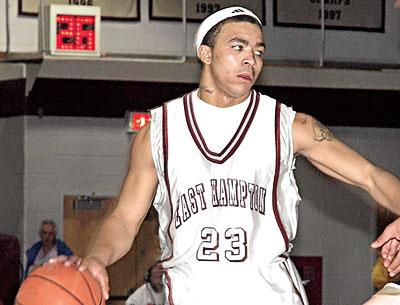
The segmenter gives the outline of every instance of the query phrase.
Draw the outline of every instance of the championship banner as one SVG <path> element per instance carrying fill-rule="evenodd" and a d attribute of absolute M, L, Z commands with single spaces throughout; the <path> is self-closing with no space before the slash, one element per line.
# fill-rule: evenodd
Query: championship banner
<path fill-rule="evenodd" d="M 42 0 L 43 5 L 46 6 L 51 4 L 68 5 L 77 5 L 98 6 L 101 8 L 101 12 L 102 18 L 107 19 L 135 20 L 140 20 L 139 5 L 138 0 L 70 0 Z M 34 15 L 38 14 L 38 9 L 40 4 L 40 0 L 19 0 L 19 14 L 26 15 Z"/>
<path fill-rule="evenodd" d="M 321 28 L 321 19 L 324 18 L 325 28 L 329 29 L 348 30 L 353 30 L 373 32 L 384 32 L 384 24 L 385 0 L 324 0 L 324 13 L 321 9 L 321 0 L 274 0 L 273 4 L 274 8 L 274 25 L 278 26 L 310 28 Z"/>
<path fill-rule="evenodd" d="M 188 22 L 201 22 L 206 17 L 216 11 L 226 7 L 232 6 L 232 5 L 244 7 L 254 12 L 259 17 L 263 24 L 266 24 L 265 19 L 265 1 L 261 0 L 236 0 L 233 5 L 231 0 L 217 0 L 210 2 L 206 2 L 187 0 L 186 5 L 186 16 Z M 161 20 L 182 21 L 182 0 L 150 0 L 150 19 L 155 20 Z"/>

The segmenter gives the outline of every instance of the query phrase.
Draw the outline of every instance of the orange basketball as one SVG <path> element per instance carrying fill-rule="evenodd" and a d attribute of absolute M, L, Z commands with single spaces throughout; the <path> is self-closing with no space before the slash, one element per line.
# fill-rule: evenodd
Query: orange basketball
<path fill-rule="evenodd" d="M 62 263 L 55 263 L 53 264 L 47 264 L 34 270 L 23 282 L 16 297 L 16 305 L 105 305 L 105 301 L 102 295 L 99 283 L 88 271 L 79 271 L 76 266 L 66 266 Z"/>

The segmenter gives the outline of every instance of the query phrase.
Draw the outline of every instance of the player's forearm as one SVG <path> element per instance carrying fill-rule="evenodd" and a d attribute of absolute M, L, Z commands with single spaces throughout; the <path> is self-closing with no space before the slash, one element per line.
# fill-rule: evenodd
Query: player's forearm
<path fill-rule="evenodd" d="M 123 221 L 117 216 L 112 214 L 110 217 L 108 217 L 102 225 L 100 230 L 90 244 L 86 256 L 93 258 L 100 262 L 105 266 L 108 266 L 115 262 L 124 256 L 130 249 L 137 231 L 133 233 L 128 230 Z"/>
<path fill-rule="evenodd" d="M 371 171 L 371 182 L 368 188 L 368 191 L 375 201 L 376 201 L 380 204 L 394 213 L 400 216 L 400 182 L 399 178 L 388 172 L 378 167 L 374 166 Z"/>

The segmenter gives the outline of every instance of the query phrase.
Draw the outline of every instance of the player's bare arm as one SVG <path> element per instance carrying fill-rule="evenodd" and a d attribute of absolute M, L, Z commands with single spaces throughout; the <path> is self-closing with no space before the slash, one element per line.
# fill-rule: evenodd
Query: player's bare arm
<path fill-rule="evenodd" d="M 96 237 L 88 255 L 97 257 L 103 263 L 108 266 L 119 259 L 128 252 L 131 247 L 134 238 L 150 206 L 151 201 L 154 195 L 157 183 L 157 177 L 152 158 L 150 145 L 149 128 L 147 127 L 138 134 L 132 146 L 128 171 L 121 190 L 116 207 L 112 214 L 107 219 Z M 111 248 L 110 245 L 116 245 Z"/>
<path fill-rule="evenodd" d="M 155 192 L 157 184 L 157 177 L 151 154 L 149 128 L 147 126 L 139 132 L 132 146 L 129 165 L 128 169 L 116 207 L 112 214 L 105 221 L 100 230 L 91 243 L 89 250 L 81 265 L 81 269 L 88 268 L 101 284 L 104 296 L 108 299 L 108 277 L 105 268 L 122 257 L 128 252 L 149 208 Z"/>
<path fill-rule="evenodd" d="M 367 191 L 375 201 L 395 213 L 400 215 L 400 180 L 390 173 L 374 165 L 359 154 L 336 138 L 328 128 L 311 116 L 301 113 L 297 113 L 293 126 L 294 149 L 295 153 L 301 154 L 305 157 L 315 166 L 323 172 L 328 175 L 346 183 L 357 186 Z"/>

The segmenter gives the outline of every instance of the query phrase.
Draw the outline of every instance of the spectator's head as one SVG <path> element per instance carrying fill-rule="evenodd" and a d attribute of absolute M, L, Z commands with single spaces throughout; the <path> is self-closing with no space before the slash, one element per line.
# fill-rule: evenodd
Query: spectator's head
<path fill-rule="evenodd" d="M 161 263 L 156 263 L 149 268 L 147 274 L 145 278 L 145 281 L 150 283 L 154 291 L 159 293 L 163 291 L 163 286 L 162 279 L 163 271 Z"/>
<path fill-rule="evenodd" d="M 50 248 L 54 246 L 55 245 L 56 237 L 56 225 L 54 221 L 50 220 L 43 220 L 40 227 L 39 232 L 39 236 L 43 243 L 43 246 L 46 247 Z"/>

